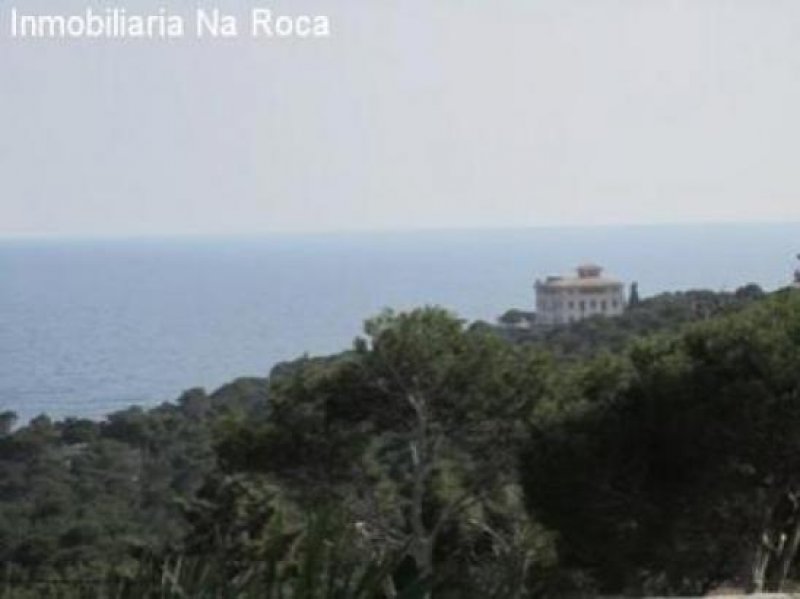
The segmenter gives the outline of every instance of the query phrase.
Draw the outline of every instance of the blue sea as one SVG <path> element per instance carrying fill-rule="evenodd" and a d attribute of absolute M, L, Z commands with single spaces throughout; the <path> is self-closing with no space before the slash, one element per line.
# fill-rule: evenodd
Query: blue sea
<path fill-rule="evenodd" d="M 424 305 L 443 305 L 467 319 L 493 320 L 509 308 L 532 309 L 534 279 L 567 270 L 588 259 L 606 266 L 609 273 L 626 281 L 638 281 L 643 295 L 693 288 L 731 290 L 753 281 L 770 290 L 788 284 L 800 244 L 800 224 L 756 225 L 674 226 L 495 230 L 241 238 L 102 240 L 0 240 L 0 409 L 16 410 L 23 421 L 35 415 L 98 417 L 133 404 L 152 406 L 176 398 L 184 389 L 200 386 L 211 390 L 239 376 L 265 376 L 275 363 L 307 354 L 317 355 L 343 350 L 361 331 L 363 320 L 385 308 L 402 310 Z"/>

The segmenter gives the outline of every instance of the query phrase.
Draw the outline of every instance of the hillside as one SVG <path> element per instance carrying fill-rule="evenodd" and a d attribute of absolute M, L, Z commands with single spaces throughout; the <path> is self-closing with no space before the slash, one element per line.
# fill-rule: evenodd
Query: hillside
<path fill-rule="evenodd" d="M 373 317 L 351 350 L 321 359 L 305 358 L 276 367 L 269 379 L 241 379 L 210 394 L 198 389 L 152 410 L 132 408 L 96 421 L 40 417 L 14 430 L 12 413 L 3 415 L 0 442 L 0 550 L 5 567 L 1 584 L 7 597 L 269 596 L 269 592 L 299 597 L 553 597 L 604 594 L 699 594 L 719 586 L 779 590 L 793 580 L 800 536 L 800 340 L 800 297 L 789 291 L 767 294 L 751 286 L 730 294 L 695 291 L 648 298 L 617 320 L 597 319 L 562 328 L 525 330 L 466 323 L 438 307 Z"/>

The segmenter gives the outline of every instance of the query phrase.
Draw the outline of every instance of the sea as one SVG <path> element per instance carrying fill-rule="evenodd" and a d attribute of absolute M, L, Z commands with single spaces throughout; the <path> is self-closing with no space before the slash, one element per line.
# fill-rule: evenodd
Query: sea
<path fill-rule="evenodd" d="M 565 273 L 587 260 L 605 266 L 607 273 L 628 282 L 637 281 L 642 295 L 698 288 L 729 291 L 752 282 L 770 290 L 789 284 L 800 247 L 800 223 L 778 224 L 686 225 L 294 235 L 232 238 L 0 239 L 0 410 L 14 410 L 23 422 L 37 415 L 97 418 L 132 405 L 151 407 L 177 398 L 183 390 L 200 386 L 210 391 L 240 376 L 266 376 L 276 363 L 307 355 L 324 355 L 348 348 L 361 332 L 364 320 L 386 309 L 400 311 L 428 305 L 443 306 L 465 319 L 492 321 L 510 308 L 533 309 L 535 279 Z"/>

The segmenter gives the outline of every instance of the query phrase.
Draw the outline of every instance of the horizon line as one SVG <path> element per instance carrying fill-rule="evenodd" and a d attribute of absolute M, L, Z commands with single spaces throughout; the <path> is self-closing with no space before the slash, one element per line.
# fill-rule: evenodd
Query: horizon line
<path fill-rule="evenodd" d="M 350 229 L 266 230 L 260 231 L 228 231 L 124 232 L 103 233 L 91 232 L 62 233 L 58 232 L 0 233 L 0 242 L 19 241 L 120 241 L 232 239 L 247 239 L 360 236 L 471 233 L 509 232 L 601 229 L 633 229 L 685 227 L 690 228 L 713 227 L 772 226 L 800 226 L 800 220 L 776 220 L 724 220 L 645 222 L 588 224 L 584 223 L 567 224 L 463 226 L 378 227 L 371 229 L 354 228 Z"/>

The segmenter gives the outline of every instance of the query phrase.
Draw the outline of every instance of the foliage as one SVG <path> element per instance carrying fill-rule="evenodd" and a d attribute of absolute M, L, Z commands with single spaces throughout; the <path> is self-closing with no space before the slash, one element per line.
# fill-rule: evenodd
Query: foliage
<path fill-rule="evenodd" d="M 560 532 L 559 549 L 564 565 L 588 571 L 604 591 L 701 593 L 724 581 L 737 580 L 754 588 L 781 589 L 800 542 L 800 515 L 797 504 L 800 477 L 800 297 L 784 294 L 738 314 L 694 325 L 678 336 L 653 338 L 635 344 L 625 356 L 575 369 L 564 377 L 563 392 L 542 409 L 523 459 L 523 473 L 529 506 L 548 525 Z"/>
<path fill-rule="evenodd" d="M 493 329 L 515 343 L 529 343 L 547 350 L 562 359 L 572 360 L 589 358 L 603 351 L 620 352 L 637 339 L 644 336 L 666 332 L 673 332 L 685 325 L 737 312 L 764 297 L 764 292 L 756 285 L 750 284 L 732 293 L 701 290 L 664 293 L 650 298 L 642 299 L 620 316 L 611 318 L 596 316 L 571 324 L 555 326 L 524 328 L 500 326 Z"/>
<path fill-rule="evenodd" d="M 504 342 L 494 334 L 467 330 L 462 322 L 442 310 L 430 308 L 399 315 L 387 313 L 365 324 L 366 339 L 358 340 L 354 350 L 330 361 L 307 361 L 272 385 L 270 414 L 262 422 L 233 424 L 218 448 L 227 469 L 267 473 L 307 505 L 340 499 L 370 534 L 389 547 L 406 546 L 417 576 L 432 578 L 438 562 L 446 561 L 447 580 L 464 580 L 471 561 L 488 559 L 504 534 L 524 536 L 521 530 L 530 526 L 520 505 L 511 501 L 516 483 L 514 461 L 525 431 L 523 423 L 531 412 L 548 364 L 539 353 Z"/>
<path fill-rule="evenodd" d="M 209 395 L 198 388 L 154 409 L 130 408 L 98 421 L 39 417 L 16 430 L 14 413 L 0 414 L 0 593 L 7 597 L 96 597 L 479 598 L 588 596 L 599 593 L 701 593 L 721 584 L 777 591 L 793 578 L 800 536 L 800 295 L 787 291 L 767 296 L 753 285 L 733 293 L 685 292 L 644 299 L 621 317 L 548 328 L 467 324 L 439 307 L 382 314 L 366 323 L 364 337 L 343 353 L 278 365 L 267 379 L 240 379 Z M 513 326 L 525 314 L 509 313 L 505 323 Z"/>
<path fill-rule="evenodd" d="M 0 437 L 0 551 L 6 584 L 24 585 L 43 580 L 75 581 L 121 575 L 136 568 L 142 554 L 159 552 L 178 547 L 188 530 L 177 499 L 192 496 L 215 467 L 211 421 L 248 403 L 228 400 L 229 386 L 209 397 L 200 391 L 187 392 L 176 405 L 166 404 L 147 412 L 137 407 L 111 414 L 102 422 L 69 418 L 55 423 L 43 415 L 10 434 Z M 249 401 L 256 402 L 258 388 L 250 386 Z"/>

